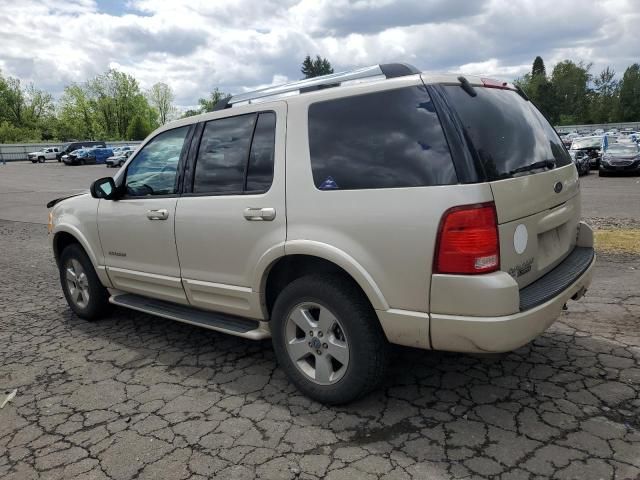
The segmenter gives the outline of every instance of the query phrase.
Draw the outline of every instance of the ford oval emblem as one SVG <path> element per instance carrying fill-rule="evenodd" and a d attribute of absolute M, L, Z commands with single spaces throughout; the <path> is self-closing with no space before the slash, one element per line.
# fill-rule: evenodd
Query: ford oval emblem
<path fill-rule="evenodd" d="M 554 190 L 556 193 L 560 193 L 562 191 L 563 187 L 563 186 L 562 182 L 556 182 L 554 186 Z"/>

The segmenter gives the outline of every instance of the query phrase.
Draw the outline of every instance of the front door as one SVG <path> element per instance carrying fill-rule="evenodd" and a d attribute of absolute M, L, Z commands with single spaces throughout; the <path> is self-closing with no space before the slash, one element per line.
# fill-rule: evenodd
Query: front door
<path fill-rule="evenodd" d="M 260 112 L 243 112 L 244 107 L 234 107 L 234 115 L 212 120 L 204 123 L 200 143 L 192 142 L 197 148 L 197 155 L 190 156 L 196 164 L 189 166 L 184 193 L 178 201 L 176 213 L 176 240 L 184 287 L 191 304 L 202 308 L 261 319 L 261 301 L 259 289 L 256 285 L 256 275 L 264 261 L 283 255 L 286 232 L 285 193 L 285 148 L 286 104 L 282 102 Z"/>
<path fill-rule="evenodd" d="M 125 191 L 124 196 L 118 200 L 101 200 L 98 209 L 98 228 L 108 274 L 114 287 L 124 291 L 187 304 L 185 293 L 180 280 L 180 271 L 175 242 L 174 220 L 179 190 L 178 168 L 190 127 L 185 126 L 162 132 L 145 144 L 128 165 L 123 180 Z"/>

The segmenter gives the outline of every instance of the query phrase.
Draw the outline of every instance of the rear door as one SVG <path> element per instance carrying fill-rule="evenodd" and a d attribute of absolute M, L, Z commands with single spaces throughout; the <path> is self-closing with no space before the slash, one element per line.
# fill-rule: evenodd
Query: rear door
<path fill-rule="evenodd" d="M 197 307 L 255 318 L 262 318 L 260 290 L 253 287 L 257 272 L 266 267 L 263 262 L 283 255 L 286 232 L 285 193 L 285 145 L 286 103 L 280 102 L 269 106 L 263 111 L 238 114 L 208 121 L 201 128 L 201 139 L 194 138 L 191 149 L 189 165 L 184 194 L 178 201 L 176 213 L 176 241 L 183 283 L 189 302 Z"/>
<path fill-rule="evenodd" d="M 580 201 L 578 175 L 569 155 L 556 132 L 533 104 L 511 89 L 474 86 L 476 95 L 472 96 L 458 85 L 443 86 L 448 99 L 458 117 L 479 169 L 492 188 L 499 224 L 501 269 L 511 274 L 522 288 L 539 278 L 560 263 L 575 247 L 577 228 L 580 217 Z"/>

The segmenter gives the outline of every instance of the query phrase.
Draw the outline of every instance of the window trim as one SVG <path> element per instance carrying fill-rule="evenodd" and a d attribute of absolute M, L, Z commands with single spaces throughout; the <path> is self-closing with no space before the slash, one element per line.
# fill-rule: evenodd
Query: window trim
<path fill-rule="evenodd" d="M 182 197 L 204 197 L 262 195 L 267 193 L 271 190 L 275 176 L 275 169 L 277 141 L 277 134 L 278 114 L 276 110 L 272 109 L 260 110 L 222 117 L 199 122 L 191 143 L 187 161 L 185 165 L 185 177 L 183 183 Z M 200 146 L 204 132 L 207 123 L 238 117 L 247 115 L 255 115 L 256 117 L 246 157 L 244 172 L 243 190 L 239 190 L 220 192 L 194 192 L 195 174 Z M 272 181 L 268 189 L 263 191 L 251 190 L 246 190 L 248 170 L 251 151 L 260 114 L 265 113 L 273 113 L 276 120 L 276 124 L 274 130 L 274 157 L 272 175 Z"/>
<path fill-rule="evenodd" d="M 121 178 L 121 182 L 118 186 L 124 194 L 117 200 L 134 200 L 160 198 L 176 198 L 182 195 L 182 187 L 186 158 L 188 151 L 195 129 L 196 124 L 192 123 L 165 130 L 159 132 L 142 146 L 128 162 L 125 170 Z M 176 172 L 176 177 L 174 185 L 176 191 L 171 194 L 137 196 L 126 195 L 126 182 L 129 168 L 137 156 L 151 143 L 162 134 L 176 130 L 187 126 L 187 131 L 178 161 Z"/>

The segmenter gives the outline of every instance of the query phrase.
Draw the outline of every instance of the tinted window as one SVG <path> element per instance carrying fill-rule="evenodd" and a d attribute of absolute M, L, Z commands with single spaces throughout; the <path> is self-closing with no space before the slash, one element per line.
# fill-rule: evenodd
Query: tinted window
<path fill-rule="evenodd" d="M 450 184 L 457 182 L 451 156 L 435 110 L 425 87 L 410 87 L 327 101 L 314 104 L 309 107 L 309 143 L 314 183 L 320 190 L 405 187 Z"/>
<path fill-rule="evenodd" d="M 210 193 L 241 192 L 244 188 L 245 171 L 252 136 L 257 115 L 250 114 L 207 122 L 201 140 L 196 164 L 193 193 Z"/>
<path fill-rule="evenodd" d="M 268 190 L 271 185 L 273 177 L 276 117 L 274 113 L 268 112 L 259 115 L 254 134 L 249 159 L 246 184 L 246 191 L 263 192 Z"/>
<path fill-rule="evenodd" d="M 172 194 L 176 192 L 176 185 L 177 167 L 182 149 L 189 127 L 185 126 L 161 133 L 143 147 L 129 165 L 127 169 L 126 186 L 127 194 L 131 196 L 138 196 Z"/>
<path fill-rule="evenodd" d="M 472 97 L 459 86 L 445 86 L 450 101 L 458 115 L 475 150 L 478 158 L 489 180 L 509 178 L 514 175 L 513 170 L 539 162 L 551 160 L 559 167 L 571 163 L 571 159 L 557 134 L 548 122 L 532 103 L 525 100 L 515 91 L 501 89 L 476 87 L 477 97 Z M 539 170 L 521 173 L 534 173 Z"/>

